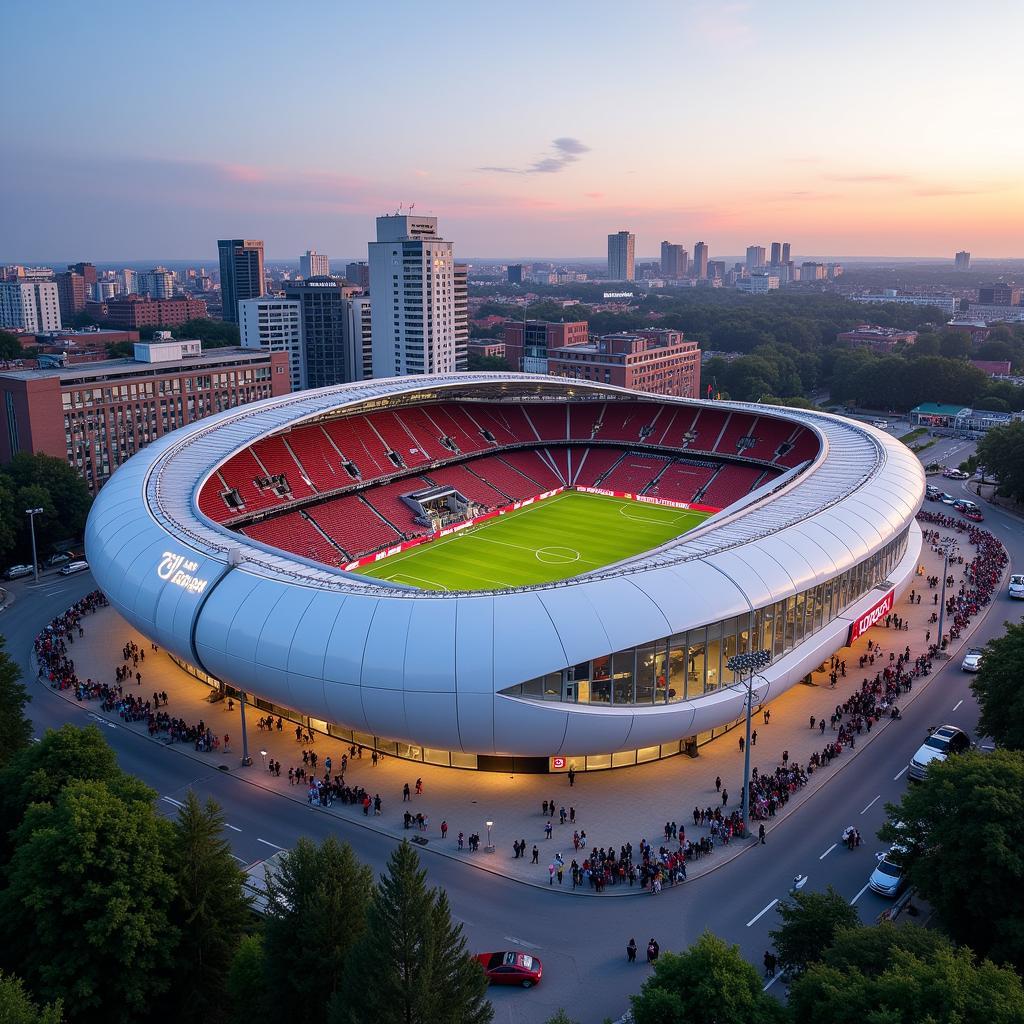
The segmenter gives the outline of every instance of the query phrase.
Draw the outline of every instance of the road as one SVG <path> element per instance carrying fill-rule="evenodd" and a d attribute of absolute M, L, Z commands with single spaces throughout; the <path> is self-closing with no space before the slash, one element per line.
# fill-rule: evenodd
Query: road
<path fill-rule="evenodd" d="M 769 846 L 757 846 L 706 876 L 658 896 L 600 900 L 552 894 L 424 852 L 430 882 L 447 888 L 454 914 L 462 921 L 473 950 L 514 946 L 538 953 L 545 965 L 545 981 L 533 991 L 492 990 L 497 1022 L 540 1024 L 560 1006 L 586 1024 L 620 1016 L 648 973 L 644 964 L 627 965 L 624 946 L 631 935 L 642 948 L 654 936 L 664 949 L 682 949 L 708 928 L 738 946 L 758 968 L 778 918 L 775 908 L 799 874 L 808 890 L 820 890 L 830 883 L 856 906 L 864 922 L 872 922 L 890 904 L 865 888 L 881 844 L 874 836 L 885 817 L 885 802 L 898 800 L 906 784 L 905 766 L 930 727 L 949 722 L 973 731 L 978 711 L 958 662 L 944 666 L 879 740 L 849 759 L 825 786 L 770 833 Z M 105 734 L 125 770 L 141 777 L 160 794 L 159 808 L 170 816 L 190 786 L 202 797 L 211 796 L 224 806 L 232 849 L 241 863 L 253 863 L 307 835 L 319 839 L 332 832 L 350 843 L 359 857 L 379 869 L 393 847 L 394 841 L 249 785 L 241 776 L 208 768 L 177 749 L 163 751 L 141 736 L 102 719 Z M 13 582 L 14 603 L 0 614 L 0 626 L 13 657 L 27 670 L 32 638 L 41 625 L 94 586 L 88 574 L 67 578 L 51 575 L 34 582 Z M 69 720 L 80 725 L 97 719 L 90 708 L 73 705 L 33 683 L 30 711 L 38 733 Z M 1015 571 L 1024 571 L 1024 526 L 1004 512 L 987 506 L 987 524 L 1007 546 Z M 1001 593 L 974 635 L 979 644 L 1000 633 L 1005 619 L 1020 620 L 1024 606 Z M 860 849 L 848 852 L 839 842 L 843 829 L 853 823 L 865 839 Z"/>

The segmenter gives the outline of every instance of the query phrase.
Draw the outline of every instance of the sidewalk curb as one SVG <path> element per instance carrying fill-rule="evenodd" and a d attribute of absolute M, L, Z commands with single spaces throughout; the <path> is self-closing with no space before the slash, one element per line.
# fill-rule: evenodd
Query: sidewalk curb
<path fill-rule="evenodd" d="M 419 849 L 518 884 L 567 896 L 594 899 L 652 896 L 650 891 L 641 887 L 615 885 L 600 893 L 580 887 L 576 889 L 546 885 L 541 882 L 512 876 L 486 863 L 481 863 L 429 844 Z M 880 734 L 893 724 L 894 719 L 883 719 L 861 742 L 861 746 L 854 749 L 851 756 L 843 760 L 812 789 L 804 788 L 799 797 L 793 796 L 775 817 L 764 823 L 768 835 L 827 786 Z M 334 810 L 310 805 L 304 800 L 263 784 L 258 777 L 248 776 L 236 771 L 233 764 L 226 775 L 273 795 L 307 807 L 311 811 L 320 811 L 337 820 L 369 831 L 398 843 L 405 837 L 376 826 L 370 820 L 363 822 L 360 815 L 347 817 Z M 705 870 L 696 873 L 691 869 L 689 878 L 682 883 L 662 888 L 664 893 L 688 886 L 732 863 L 738 858 L 761 845 L 753 834 L 747 840 L 734 839 L 723 856 Z M 901 701 L 902 707 L 911 704 L 925 690 L 943 668 L 952 663 L 954 654 L 961 649 L 994 609 L 994 601 L 988 606 L 972 625 L 968 633 L 948 648 L 946 661 Z M 175 749 L 177 753 L 216 771 L 223 767 L 198 756 L 185 744 L 167 744 L 161 739 L 125 724 L 111 722 L 135 736 L 166 749 Z M 34 680 L 48 692 L 60 697 L 70 704 L 99 717 L 101 713 L 93 710 L 89 703 L 77 701 L 69 691 L 53 689 L 39 677 L 35 648 L 31 646 L 29 661 Z M 1010 571 L 1009 559 L 999 586 L 1004 587 Z M 717 844 L 716 851 L 723 852 L 723 846 Z"/>

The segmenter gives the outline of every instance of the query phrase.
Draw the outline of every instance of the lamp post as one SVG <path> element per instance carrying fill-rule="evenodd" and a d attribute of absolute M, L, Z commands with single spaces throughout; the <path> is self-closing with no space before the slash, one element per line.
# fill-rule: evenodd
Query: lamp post
<path fill-rule="evenodd" d="M 749 828 L 750 745 L 752 705 L 753 694 L 752 683 L 755 673 L 769 664 L 772 658 L 772 652 L 766 648 L 737 654 L 726 660 L 727 667 L 735 674 L 747 673 L 746 722 L 746 736 L 744 750 L 744 771 L 742 803 L 742 815 L 743 827 L 746 832 Z"/>
<path fill-rule="evenodd" d="M 489 820 L 485 822 L 487 830 L 487 844 L 485 848 L 485 852 L 492 853 L 495 851 L 491 839 L 491 830 L 493 826 L 493 821 Z"/>
<path fill-rule="evenodd" d="M 38 583 L 39 577 L 38 564 L 34 526 L 34 520 L 35 516 L 44 512 L 44 508 L 33 508 L 24 510 L 30 519 L 30 531 L 31 535 L 34 582 Z"/>
<path fill-rule="evenodd" d="M 265 750 L 261 750 L 260 752 L 263 758 L 264 770 L 267 766 L 266 761 L 267 751 Z"/>
<path fill-rule="evenodd" d="M 943 632 L 946 601 L 945 600 L 950 551 L 956 543 L 955 538 L 947 537 L 940 544 L 943 551 L 944 559 L 941 587 L 940 607 L 938 625 L 937 650 L 937 658 L 945 657 L 945 650 L 943 646 Z"/>
<path fill-rule="evenodd" d="M 246 708 L 246 692 L 240 691 L 239 696 L 242 739 L 243 748 L 242 753 L 241 766 L 247 767 L 252 765 L 252 760 L 248 752 L 248 747 L 245 710 Z"/>

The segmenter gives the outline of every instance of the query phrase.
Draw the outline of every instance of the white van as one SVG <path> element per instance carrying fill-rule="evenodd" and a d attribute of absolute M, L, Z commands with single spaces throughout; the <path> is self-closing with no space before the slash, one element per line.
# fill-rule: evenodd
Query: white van
<path fill-rule="evenodd" d="M 888 430 L 889 426 L 888 421 L 881 419 L 875 420 L 872 424 L 875 428 L 883 430 Z"/>
<path fill-rule="evenodd" d="M 77 560 L 69 563 L 59 570 L 61 575 L 67 576 L 89 569 L 89 563 L 84 560 Z"/>
<path fill-rule="evenodd" d="M 1009 577 L 1008 596 L 1012 598 L 1024 599 L 1024 574 L 1014 574 Z"/>

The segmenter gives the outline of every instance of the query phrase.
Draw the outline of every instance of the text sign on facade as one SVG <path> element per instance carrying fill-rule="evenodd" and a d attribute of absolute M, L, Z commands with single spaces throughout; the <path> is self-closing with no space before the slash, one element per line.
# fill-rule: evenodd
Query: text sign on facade
<path fill-rule="evenodd" d="M 194 575 L 200 564 L 196 561 L 187 559 L 184 555 L 165 551 L 157 568 L 157 575 L 163 580 L 195 594 L 202 594 L 208 584 L 208 580 Z"/>
<path fill-rule="evenodd" d="M 847 646 L 851 645 L 862 635 L 890 612 L 894 603 L 894 590 L 890 590 L 886 595 L 877 602 L 866 612 L 851 624 Z"/>

